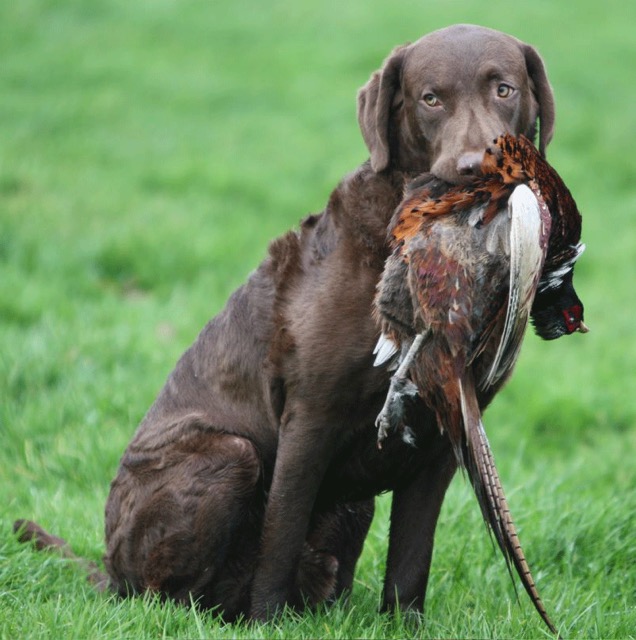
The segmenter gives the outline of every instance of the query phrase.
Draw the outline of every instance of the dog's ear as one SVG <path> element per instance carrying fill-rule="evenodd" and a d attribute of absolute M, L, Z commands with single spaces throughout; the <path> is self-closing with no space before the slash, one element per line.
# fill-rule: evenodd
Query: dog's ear
<path fill-rule="evenodd" d="M 532 46 L 523 44 L 523 52 L 525 57 L 527 70 L 533 84 L 533 90 L 539 105 L 540 135 L 539 136 L 539 151 L 544 158 L 546 154 L 546 148 L 553 136 L 555 120 L 555 108 L 553 91 L 548 80 L 544 64 L 542 59 L 536 50 Z"/>
<path fill-rule="evenodd" d="M 370 152 L 371 166 L 375 172 L 380 172 L 387 168 L 390 162 L 390 146 L 389 135 L 390 119 L 393 106 L 400 98 L 400 76 L 407 45 L 403 45 L 395 49 L 385 61 L 381 70 L 374 73 L 366 84 L 358 93 L 357 109 L 359 125 L 365 142 Z"/>

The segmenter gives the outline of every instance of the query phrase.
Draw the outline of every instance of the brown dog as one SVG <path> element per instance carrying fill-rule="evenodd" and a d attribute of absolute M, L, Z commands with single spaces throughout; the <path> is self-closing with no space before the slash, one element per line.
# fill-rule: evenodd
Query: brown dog
<path fill-rule="evenodd" d="M 374 496 L 385 489 L 394 491 L 383 607 L 423 607 L 437 516 L 456 465 L 447 439 L 439 431 L 430 411 L 421 405 L 408 419 L 416 438 L 415 448 L 395 437 L 377 449 L 374 422 L 388 390 L 388 371 L 374 367 L 372 351 L 380 333 L 371 314 L 373 295 L 387 255 L 386 227 L 409 179 L 426 170 L 456 183 L 473 174 L 486 146 L 500 133 L 523 133 L 533 139 L 540 118 L 539 148 L 544 152 L 553 132 L 554 110 L 552 94 L 542 62 L 535 49 L 507 35 L 481 27 L 458 25 L 428 35 L 413 44 L 397 47 L 358 94 L 358 119 L 371 158 L 336 187 L 324 212 L 303 221 L 299 232 L 291 232 L 271 244 L 268 257 L 182 357 L 124 454 L 106 506 L 106 565 L 112 588 L 123 594 L 151 590 L 182 602 L 197 598 L 205 607 L 218 605 L 229 619 L 241 613 L 263 619 L 285 603 L 296 606 L 339 595 L 351 587 L 355 565 L 372 518 Z M 46 535 L 31 529 L 31 538 Z"/>

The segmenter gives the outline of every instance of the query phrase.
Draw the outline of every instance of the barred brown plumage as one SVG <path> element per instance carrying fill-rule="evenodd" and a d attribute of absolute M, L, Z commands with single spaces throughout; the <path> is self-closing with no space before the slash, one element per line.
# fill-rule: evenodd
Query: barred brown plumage
<path fill-rule="evenodd" d="M 479 180 L 453 187 L 427 174 L 411 185 L 389 228 L 393 254 L 388 258 L 374 304 L 383 332 L 377 348 L 377 365 L 391 362 L 399 367 L 392 380 L 387 400 L 377 422 L 379 447 L 392 430 L 402 431 L 406 440 L 412 436 L 403 422 L 404 403 L 416 393 L 435 413 L 441 430 L 447 434 L 459 464 L 467 471 L 485 519 L 509 564 L 514 566 L 532 601 L 549 628 L 556 633 L 540 598 L 515 530 L 481 419 L 483 410 L 512 373 L 531 313 L 537 333 L 547 339 L 587 329 L 583 321 L 583 306 L 573 287 L 572 276 L 575 261 L 581 253 L 581 217 L 568 189 L 527 138 L 505 135 L 498 138 L 484 156 Z"/>

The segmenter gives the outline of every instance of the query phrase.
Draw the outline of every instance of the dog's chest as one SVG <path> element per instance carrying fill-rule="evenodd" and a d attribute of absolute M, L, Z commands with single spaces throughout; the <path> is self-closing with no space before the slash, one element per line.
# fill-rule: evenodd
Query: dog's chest
<path fill-rule="evenodd" d="M 412 480 L 422 468 L 430 463 L 431 452 L 444 441 L 436 427 L 431 428 L 429 421 L 421 421 L 408 437 L 401 433 L 393 433 L 383 442 L 381 450 L 377 444 L 377 431 L 373 423 L 354 436 L 335 457 L 328 469 L 320 490 L 318 501 L 325 504 L 366 499 L 384 492 L 396 489 Z"/>

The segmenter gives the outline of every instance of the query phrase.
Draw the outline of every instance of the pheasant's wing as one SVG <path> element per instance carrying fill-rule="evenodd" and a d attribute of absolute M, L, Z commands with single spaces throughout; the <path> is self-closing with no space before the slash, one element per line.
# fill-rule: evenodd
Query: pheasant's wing
<path fill-rule="evenodd" d="M 396 210 L 390 224 L 390 244 L 394 252 L 386 260 L 382 276 L 378 284 L 374 304 L 376 316 L 380 321 L 382 331 L 374 350 L 375 359 L 374 366 L 388 365 L 396 369 L 401 359 L 398 355 L 404 338 L 409 344 L 415 334 L 413 301 L 407 280 L 410 242 L 421 233 L 427 210 L 430 205 L 431 188 L 436 181 L 427 173 L 421 178 L 412 183 L 404 200 Z"/>
<path fill-rule="evenodd" d="M 378 285 L 375 300 L 375 311 L 381 322 L 382 332 L 374 350 L 375 359 L 374 366 L 380 366 L 386 363 L 396 366 L 395 357 L 399 353 L 401 341 L 399 337 L 410 336 L 414 334 L 413 306 L 407 282 L 408 266 L 400 251 L 396 251 L 387 259 L 381 279 Z"/>
<path fill-rule="evenodd" d="M 396 369 L 398 364 L 395 360 L 398 354 L 399 350 L 398 346 L 394 340 L 386 333 L 381 333 L 381 334 L 373 350 L 374 360 L 374 366 L 379 367 L 388 363 L 389 363 L 389 369 Z"/>
<path fill-rule="evenodd" d="M 530 187 L 522 183 L 513 192 L 508 202 L 508 209 L 510 236 L 510 259 L 509 290 L 504 325 L 496 352 L 489 370 L 485 378 L 481 383 L 482 388 L 491 387 L 508 374 L 517 359 L 544 263 L 550 231 L 551 221 L 550 214 L 542 198 L 538 197 Z"/>
<path fill-rule="evenodd" d="M 396 355 L 402 346 L 403 339 L 410 343 L 415 335 L 427 329 L 426 322 L 422 323 L 427 314 L 425 308 L 432 306 L 423 294 L 425 290 L 436 296 L 440 295 L 437 285 L 442 281 L 449 285 L 457 282 L 457 278 L 435 273 L 449 267 L 451 260 L 457 263 L 458 256 L 444 256 L 440 241 L 450 245 L 458 241 L 470 244 L 471 232 L 462 231 L 458 234 L 454 224 L 448 220 L 461 213 L 471 228 L 482 224 L 485 210 L 492 195 L 492 183 L 479 188 L 451 185 L 429 174 L 425 174 L 407 186 L 405 198 L 396 210 L 390 224 L 390 242 L 393 252 L 386 262 L 375 299 L 375 311 L 382 324 L 382 334 L 374 350 L 376 367 L 389 362 L 394 366 Z M 421 278 L 413 273 L 424 270 L 430 277 Z M 433 249 L 433 255 L 422 258 L 425 253 Z M 435 220 L 440 220 L 440 227 L 435 226 Z M 433 226 L 438 230 L 432 233 Z M 440 306 L 434 302 L 433 307 Z"/>

